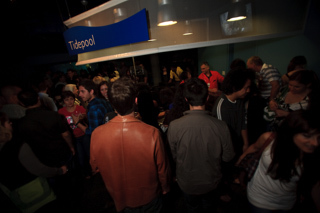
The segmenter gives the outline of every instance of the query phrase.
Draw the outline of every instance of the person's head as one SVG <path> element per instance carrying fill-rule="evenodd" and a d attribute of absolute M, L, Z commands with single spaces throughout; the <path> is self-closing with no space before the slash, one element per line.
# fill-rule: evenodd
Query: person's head
<path fill-rule="evenodd" d="M 13 132 L 12 125 L 12 124 L 6 114 L 2 112 L 0 112 L 0 143 L 4 143 L 11 140 L 12 136 L 12 130 Z"/>
<path fill-rule="evenodd" d="M 299 94 L 303 93 L 309 89 L 310 90 L 312 90 L 314 86 L 318 86 L 319 85 L 315 85 L 319 83 L 317 76 L 313 71 L 309 70 L 302 70 L 294 73 L 290 76 L 289 77 L 289 82 L 288 86 L 291 93 L 295 94 Z"/>
<path fill-rule="evenodd" d="M 260 71 L 263 64 L 263 62 L 261 58 L 257 56 L 254 56 L 250 57 L 247 61 L 247 68 L 250 69 L 254 70 L 254 71 L 258 72 Z"/>
<path fill-rule="evenodd" d="M 64 91 L 69 91 L 74 92 L 72 93 L 76 96 L 78 96 L 79 92 L 79 90 L 78 90 L 76 85 L 74 84 L 67 84 L 66 86 L 65 84 Z"/>
<path fill-rule="evenodd" d="M 93 82 L 97 85 L 98 85 L 103 81 L 105 81 L 105 79 L 101 76 L 96 76 L 93 78 Z"/>
<path fill-rule="evenodd" d="M 196 78 L 193 78 L 191 79 L 185 83 L 184 91 L 185 97 L 188 103 L 192 106 L 204 106 L 207 100 L 208 94 L 208 87 L 204 81 L 200 79 Z"/>
<path fill-rule="evenodd" d="M 201 67 L 200 65 L 201 71 L 201 72 L 205 74 L 209 73 L 210 69 L 210 67 L 208 63 L 209 62 L 202 62 Z"/>
<path fill-rule="evenodd" d="M 18 98 L 20 102 L 24 107 L 29 108 L 36 105 L 40 104 L 40 100 L 38 94 L 35 90 L 30 89 L 28 90 L 23 90 L 18 94 Z"/>
<path fill-rule="evenodd" d="M 245 61 L 244 61 L 241 59 L 236 59 L 232 61 L 230 65 L 230 70 L 237 70 L 242 69 L 242 70 L 246 69 L 246 65 Z"/>
<path fill-rule="evenodd" d="M 167 110 L 172 102 L 173 101 L 174 93 L 169 87 L 164 87 L 166 88 L 161 89 L 159 93 L 159 97 L 161 105 L 163 106 L 164 110 Z"/>
<path fill-rule="evenodd" d="M 64 73 L 60 73 L 58 76 L 58 81 L 61 82 L 66 82 L 66 77 Z"/>
<path fill-rule="evenodd" d="M 19 104 L 19 101 L 17 97 L 18 94 L 21 90 L 21 88 L 17 86 L 9 85 L 1 88 L 1 95 L 4 99 L 6 104 Z"/>
<path fill-rule="evenodd" d="M 67 71 L 67 75 L 71 80 L 75 74 L 75 71 L 71 69 L 68 69 Z"/>
<path fill-rule="evenodd" d="M 99 91 L 102 97 L 107 98 L 108 98 L 108 82 L 106 81 L 102 81 L 99 85 Z"/>
<path fill-rule="evenodd" d="M 137 95 L 136 87 L 133 81 L 126 77 L 124 77 L 119 79 L 113 83 L 112 84 L 108 90 L 108 96 L 109 100 L 114 108 L 117 112 L 119 114 L 122 116 L 127 115 L 133 112 L 135 104 L 136 95 Z"/>
<path fill-rule="evenodd" d="M 84 80 L 80 82 L 79 87 L 79 97 L 81 97 L 83 101 L 89 101 L 89 102 L 96 97 L 96 95 L 97 85 L 91 80 Z"/>
<path fill-rule="evenodd" d="M 180 80 L 187 80 L 192 78 L 190 71 L 183 71 L 180 75 L 180 77 L 179 75 Z"/>
<path fill-rule="evenodd" d="M 178 65 L 176 62 L 173 62 L 170 66 L 171 70 L 174 72 L 176 72 Z"/>
<path fill-rule="evenodd" d="M 224 79 L 223 83 L 222 84 L 222 91 L 227 95 L 235 95 L 237 99 L 238 98 L 244 98 L 249 91 L 250 93 L 251 77 L 250 72 L 247 70 L 230 70 Z"/>
<path fill-rule="evenodd" d="M 175 93 L 172 105 L 172 107 L 169 111 L 167 117 L 164 122 L 167 122 L 169 125 L 170 123 L 170 122 L 181 117 L 182 117 L 184 112 L 190 109 L 189 106 L 189 105 L 184 96 L 184 90 L 185 84 L 180 84 L 177 88 L 176 92 Z"/>
<path fill-rule="evenodd" d="M 38 88 L 39 92 L 47 93 L 48 88 L 49 88 L 45 81 L 43 81 L 38 84 Z"/>
<path fill-rule="evenodd" d="M 168 70 L 166 66 L 162 66 L 162 73 L 166 75 L 167 75 L 167 72 Z"/>
<path fill-rule="evenodd" d="M 287 73 L 292 72 L 290 71 L 301 69 L 305 69 L 307 64 L 307 59 L 303 56 L 294 56 L 296 57 L 292 58 L 288 65 L 287 69 Z"/>
<path fill-rule="evenodd" d="M 73 92 L 69 91 L 64 91 L 61 96 L 61 100 L 62 100 L 66 107 L 73 107 L 75 102 L 75 96 Z"/>
<path fill-rule="evenodd" d="M 272 150 L 273 159 L 271 164 L 269 168 L 269 172 L 276 178 L 285 180 L 289 180 L 292 175 L 292 171 L 296 171 L 295 168 L 297 160 L 301 160 L 301 156 L 305 154 L 311 154 L 318 148 L 320 140 L 320 124 L 316 118 L 315 120 L 316 113 L 309 110 L 300 110 L 291 112 L 283 121 L 279 126 Z"/>

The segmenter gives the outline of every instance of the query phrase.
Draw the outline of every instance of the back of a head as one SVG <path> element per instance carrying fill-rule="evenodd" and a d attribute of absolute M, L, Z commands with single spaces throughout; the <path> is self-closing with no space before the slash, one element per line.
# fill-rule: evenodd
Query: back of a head
<path fill-rule="evenodd" d="M 102 81 L 106 81 L 105 80 L 102 76 L 95 76 L 92 81 L 97 85 L 99 85 Z"/>
<path fill-rule="evenodd" d="M 229 71 L 224 80 L 222 84 L 222 91 L 227 95 L 229 95 L 242 89 L 246 83 L 249 78 L 251 81 L 252 76 L 252 72 L 251 72 L 248 70 L 238 69 L 240 70 L 233 70 Z"/>
<path fill-rule="evenodd" d="M 230 65 L 230 70 L 233 70 L 246 69 L 246 64 L 243 60 L 238 58 L 238 59 L 233 60 L 231 64 Z"/>
<path fill-rule="evenodd" d="M 131 79 L 124 77 L 123 77 L 114 82 L 110 87 L 108 91 L 108 96 L 109 100 L 116 111 L 121 115 L 126 115 L 132 113 L 134 109 L 135 99 L 137 94 L 136 93 L 136 87 L 134 83 Z"/>
<path fill-rule="evenodd" d="M 65 91 L 69 91 L 73 92 L 75 87 L 77 86 L 74 84 L 67 84 L 67 86 L 66 84 L 64 89 Z"/>
<path fill-rule="evenodd" d="M 307 64 L 307 59 L 303 56 L 295 56 L 295 57 L 291 59 L 287 68 L 287 73 L 288 73 L 298 68 L 305 68 Z"/>
<path fill-rule="evenodd" d="M 196 78 L 193 78 L 191 79 L 185 83 L 184 92 L 186 98 L 188 102 L 191 106 L 202 106 L 206 103 L 208 95 L 208 87 L 204 81 L 200 79 Z"/>
<path fill-rule="evenodd" d="M 261 58 L 257 56 L 253 56 L 249 58 L 248 61 L 250 63 L 252 63 L 258 66 L 262 66 L 263 64 L 263 62 Z"/>
<path fill-rule="evenodd" d="M 39 92 L 41 92 L 45 91 L 48 87 L 45 81 L 43 81 L 38 84 L 38 88 Z"/>
<path fill-rule="evenodd" d="M 23 90 L 18 94 L 18 98 L 21 103 L 26 107 L 28 107 L 36 105 L 38 103 L 39 97 L 37 92 L 31 89 L 27 90 Z"/>

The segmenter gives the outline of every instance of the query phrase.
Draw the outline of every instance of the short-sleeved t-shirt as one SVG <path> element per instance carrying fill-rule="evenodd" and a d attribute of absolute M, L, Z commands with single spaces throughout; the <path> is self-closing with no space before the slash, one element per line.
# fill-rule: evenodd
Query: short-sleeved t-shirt
<path fill-rule="evenodd" d="M 76 138 L 81 136 L 85 134 L 80 128 L 76 127 L 74 121 L 73 123 L 72 114 L 86 114 L 86 109 L 85 111 L 84 107 L 76 105 L 76 107 L 74 111 L 72 112 L 67 111 L 66 107 L 59 109 L 58 113 L 64 115 L 66 118 L 70 127 L 73 131 L 73 133 Z"/>

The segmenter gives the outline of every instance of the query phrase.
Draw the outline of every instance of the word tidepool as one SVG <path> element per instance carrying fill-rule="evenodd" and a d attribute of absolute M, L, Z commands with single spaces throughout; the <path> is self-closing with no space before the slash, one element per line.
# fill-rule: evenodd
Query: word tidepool
<path fill-rule="evenodd" d="M 70 41 L 68 42 L 70 46 L 71 50 L 80 49 L 84 50 L 85 47 L 94 46 L 95 44 L 94 36 L 92 34 L 92 38 L 91 38 L 84 40 L 78 42 L 77 40 L 73 41 Z"/>

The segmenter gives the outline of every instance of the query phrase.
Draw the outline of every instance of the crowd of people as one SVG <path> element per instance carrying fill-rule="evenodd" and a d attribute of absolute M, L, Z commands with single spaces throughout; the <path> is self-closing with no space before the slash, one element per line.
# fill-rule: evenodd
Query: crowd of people
<path fill-rule="evenodd" d="M 79 75 L 73 70 L 68 70 L 66 75 L 59 75 L 53 80 L 49 75 L 27 88 L 22 88 L 17 85 L 6 85 L 1 88 L 0 132 L 0 190 L 12 203 L 1 207 L 24 212 L 57 212 L 61 207 L 55 202 L 58 197 L 66 197 L 68 188 L 63 177 L 76 170 L 83 181 L 88 181 L 96 175 L 100 175 L 113 202 L 107 206 L 115 206 L 116 212 L 173 212 L 166 197 L 178 189 L 182 194 L 186 211 L 191 212 L 217 212 L 218 202 L 230 202 L 233 198 L 230 192 L 230 184 L 237 184 L 246 191 L 247 203 L 243 204 L 253 213 L 268 212 L 320 212 L 320 171 L 318 167 L 320 160 L 319 150 L 320 136 L 319 110 L 320 102 L 320 85 L 316 73 L 306 69 L 306 59 L 302 56 L 294 57 L 289 63 L 287 73 L 282 77 L 276 67 L 265 63 L 259 56 L 252 56 L 246 62 L 240 59 L 234 60 L 230 66 L 230 70 L 224 78 L 219 72 L 211 70 L 208 62 L 201 63 L 199 76 L 193 78 L 191 70 L 183 70 L 176 62 L 172 64 L 169 72 L 165 66 L 162 70 L 164 82 L 162 87 L 152 87 L 147 84 L 147 72 L 142 64 L 138 64 L 134 72 L 124 68 L 109 75 L 90 76 Z M 239 180 L 240 170 L 238 166 L 246 155 L 258 151 L 262 153 L 258 166 L 252 178 L 246 183 Z"/>

